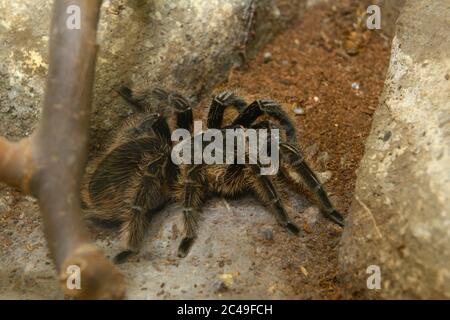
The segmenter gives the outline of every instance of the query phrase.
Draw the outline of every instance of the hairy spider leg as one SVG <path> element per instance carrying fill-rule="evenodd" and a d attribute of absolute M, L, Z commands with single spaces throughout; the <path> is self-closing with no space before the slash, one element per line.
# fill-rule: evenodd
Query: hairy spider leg
<path fill-rule="evenodd" d="M 143 101 L 144 96 L 140 97 L 138 97 L 134 96 L 133 91 L 128 87 L 124 86 L 120 86 L 116 91 L 120 96 L 132 106 L 135 111 L 140 112 L 144 112 L 145 108 L 142 103 Z"/>
<path fill-rule="evenodd" d="M 333 206 L 323 186 L 315 174 L 307 164 L 302 153 L 296 145 L 296 144 L 288 142 L 280 142 L 279 148 L 282 158 L 287 164 L 284 175 L 287 178 L 295 184 L 300 187 L 306 186 L 312 193 L 318 201 L 322 209 L 323 214 L 329 219 L 340 226 L 344 226 L 344 219 L 341 213 L 338 212 Z M 271 129 L 277 126 L 270 122 L 270 120 L 264 120 L 252 125 L 252 128 L 264 128 Z"/>
<path fill-rule="evenodd" d="M 208 128 L 214 128 L 218 129 L 222 128 L 224 115 L 225 110 L 229 107 L 235 107 L 237 110 L 239 112 L 245 108 L 247 104 L 244 100 L 238 97 L 233 93 L 229 91 L 225 91 L 213 97 L 209 110 L 207 120 L 207 124 Z"/>
<path fill-rule="evenodd" d="M 296 143 L 296 133 L 295 128 L 292 122 L 287 114 L 283 110 L 280 105 L 276 102 L 271 100 L 256 100 L 243 110 L 241 111 L 239 115 L 232 123 L 230 127 L 235 127 L 242 126 L 247 128 L 250 127 L 257 118 L 264 115 L 271 117 L 279 121 L 280 127 L 285 131 L 288 142 Z"/>
<path fill-rule="evenodd" d="M 181 198 L 183 202 L 184 231 L 184 235 L 178 249 L 178 255 L 181 257 L 185 257 L 197 236 L 199 212 L 200 208 L 203 203 L 206 191 L 206 179 L 204 175 L 204 169 L 203 165 L 189 165 L 186 169 L 186 173 L 183 179 L 183 183 L 184 187 L 182 191 Z"/>
<path fill-rule="evenodd" d="M 280 145 L 280 149 L 282 156 L 288 164 L 286 175 L 298 186 L 303 186 L 303 184 L 315 195 L 322 209 L 323 214 L 329 219 L 340 226 L 344 226 L 344 219 L 341 213 L 336 210 L 331 203 L 325 190 L 317 177 L 308 165 L 299 149 L 294 144 L 281 142 Z"/>
<path fill-rule="evenodd" d="M 176 119 L 176 124 L 177 128 L 185 129 L 192 133 L 193 129 L 193 115 L 192 108 L 187 99 L 180 94 L 175 92 L 169 92 L 163 89 L 159 88 L 155 88 L 152 92 L 153 96 L 160 100 L 168 103 L 171 108 L 175 111 Z"/>
<path fill-rule="evenodd" d="M 296 235 L 300 233 L 299 227 L 292 222 L 287 213 L 283 204 L 282 197 L 281 197 L 274 181 L 275 178 L 265 175 L 260 175 L 261 168 L 259 164 L 250 166 L 255 179 L 252 183 L 252 188 L 255 193 L 260 201 L 267 207 L 268 207 L 269 211 L 274 213 L 277 220 L 279 224 L 285 228 L 290 232 Z"/>

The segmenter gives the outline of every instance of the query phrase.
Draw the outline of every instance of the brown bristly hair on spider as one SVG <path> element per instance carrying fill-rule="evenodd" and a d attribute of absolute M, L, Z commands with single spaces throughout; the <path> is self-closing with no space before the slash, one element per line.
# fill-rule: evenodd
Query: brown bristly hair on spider
<path fill-rule="evenodd" d="M 213 97 L 206 121 L 207 127 L 221 130 L 239 128 L 272 129 L 279 128 L 281 140 L 279 146 L 281 164 L 279 172 L 275 176 L 261 175 L 261 164 L 189 164 L 175 165 L 171 159 L 171 152 L 174 145 L 171 139 L 171 131 L 178 127 L 193 132 L 193 112 L 188 100 L 179 94 L 161 89 L 155 89 L 145 93 L 145 96 L 136 96 L 128 87 L 122 87 L 117 91 L 134 109 L 135 113 L 118 131 L 104 154 L 93 161 L 94 172 L 87 174 L 82 194 L 86 219 L 120 225 L 120 236 L 124 249 L 114 258 L 117 263 L 125 261 L 127 257 L 138 252 L 144 239 L 152 216 L 172 200 L 182 207 L 184 219 L 184 232 L 178 251 L 180 257 L 186 256 L 197 235 L 202 205 L 212 193 L 227 198 L 232 198 L 245 193 L 253 193 L 274 215 L 279 224 L 291 233 L 299 234 L 300 230 L 288 216 L 286 208 L 287 204 L 286 187 L 292 185 L 309 191 L 321 208 L 324 215 L 337 224 L 343 226 L 344 220 L 341 214 L 333 207 L 322 184 L 305 161 L 296 141 L 296 131 L 289 117 L 277 102 L 270 100 L 257 100 L 249 104 L 228 90 Z M 146 105 L 149 95 L 171 112 L 152 112 L 150 106 Z"/>

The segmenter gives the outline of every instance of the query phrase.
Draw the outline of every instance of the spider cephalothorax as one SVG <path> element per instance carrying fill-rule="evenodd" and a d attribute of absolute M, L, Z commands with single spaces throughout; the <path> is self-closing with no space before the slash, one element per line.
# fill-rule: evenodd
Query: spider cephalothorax
<path fill-rule="evenodd" d="M 288 217 L 285 207 L 286 200 L 285 185 L 290 183 L 296 186 L 304 187 L 315 197 L 325 216 L 342 226 L 344 221 L 340 213 L 335 210 L 319 180 L 307 164 L 296 142 L 296 131 L 291 121 L 278 103 L 270 100 L 258 100 L 248 105 L 245 101 L 230 92 L 224 92 L 214 97 L 208 112 L 207 127 L 221 130 L 237 128 L 247 128 L 266 129 L 270 132 L 275 128 L 279 129 L 281 138 L 277 149 L 280 155 L 280 169 L 276 175 L 261 175 L 261 163 L 247 164 L 174 164 L 171 157 L 173 146 L 170 131 L 178 127 L 193 132 L 193 117 L 191 108 L 187 100 L 177 93 L 169 93 L 161 89 L 155 89 L 148 94 L 164 105 L 174 118 L 167 123 L 166 116 L 159 113 L 150 113 L 143 97 L 135 97 L 130 89 L 124 87 L 118 92 L 138 111 L 118 132 L 105 154 L 94 161 L 94 172 L 88 175 L 83 197 L 87 218 L 107 222 L 114 222 L 122 226 L 119 233 L 126 249 L 116 256 L 116 261 L 120 262 L 130 254 L 138 252 L 152 215 L 172 199 L 182 207 L 185 222 L 183 238 L 179 246 L 179 256 L 185 256 L 196 237 L 200 210 L 208 195 L 215 194 L 226 197 L 232 197 L 249 192 L 254 194 L 272 212 L 279 223 L 292 233 L 297 234 L 301 231 Z"/>

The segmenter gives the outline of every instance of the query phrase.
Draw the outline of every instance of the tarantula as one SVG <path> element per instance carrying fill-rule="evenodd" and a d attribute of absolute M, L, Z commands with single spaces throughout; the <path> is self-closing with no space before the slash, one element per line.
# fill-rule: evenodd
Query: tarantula
<path fill-rule="evenodd" d="M 274 214 L 277 221 L 291 233 L 299 234 L 300 230 L 290 219 L 285 209 L 286 197 L 284 186 L 289 183 L 306 188 L 318 201 L 324 215 L 340 226 L 344 225 L 344 218 L 332 205 L 321 183 L 305 161 L 296 141 L 296 131 L 291 121 L 279 104 L 271 100 L 258 100 L 248 105 L 243 99 L 228 91 L 219 94 L 214 97 L 210 106 L 207 121 L 207 127 L 223 130 L 230 128 L 279 128 L 281 135 L 279 146 L 280 160 L 280 170 L 275 176 L 260 175 L 260 164 L 191 164 L 175 165 L 170 158 L 173 145 L 171 138 L 171 130 L 179 127 L 193 132 L 193 116 L 191 107 L 187 100 L 178 93 L 157 89 L 138 97 L 128 87 L 123 87 L 117 91 L 136 110 L 135 114 L 121 127 L 104 155 L 95 160 L 93 173 L 89 174 L 82 195 L 83 204 L 88 220 L 120 224 L 120 237 L 125 249 L 114 257 L 115 262 L 120 263 L 132 254 L 137 253 L 144 238 L 151 217 L 172 199 L 183 207 L 184 223 L 184 233 L 177 252 L 180 257 L 186 256 L 197 234 L 199 215 L 203 203 L 211 193 L 226 197 L 234 197 L 251 191 Z M 153 113 L 145 99 L 150 95 L 164 107 L 161 113 Z M 165 111 L 169 110 L 171 117 L 167 123 Z"/>

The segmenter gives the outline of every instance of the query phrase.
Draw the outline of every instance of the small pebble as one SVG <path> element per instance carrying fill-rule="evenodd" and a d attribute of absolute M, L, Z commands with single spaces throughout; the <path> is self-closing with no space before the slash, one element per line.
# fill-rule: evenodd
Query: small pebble
<path fill-rule="evenodd" d="M 360 89 L 360 84 L 357 82 L 353 82 L 351 86 L 353 88 L 351 89 L 358 90 Z"/>
<path fill-rule="evenodd" d="M 272 61 L 272 54 L 269 52 L 265 52 L 263 58 L 264 63 L 270 63 L 268 62 Z"/>
<path fill-rule="evenodd" d="M 308 273 L 307 269 L 303 266 L 300 266 L 300 270 L 306 278 L 307 276 L 308 278 Z"/>
<path fill-rule="evenodd" d="M 319 208 L 315 206 L 310 206 L 312 207 L 308 207 L 304 212 L 303 215 L 309 226 L 314 226 L 317 222 L 319 218 L 320 213 Z"/>
<path fill-rule="evenodd" d="M 319 180 L 323 183 L 321 184 L 326 184 L 332 177 L 332 172 L 330 171 L 324 171 L 326 172 L 321 172 L 317 173 Z"/>
<path fill-rule="evenodd" d="M 305 112 L 304 108 L 298 106 L 294 107 L 294 110 L 293 110 L 296 115 L 304 115 L 305 113 Z"/>
<path fill-rule="evenodd" d="M 221 293 L 227 291 L 229 289 L 223 280 L 217 279 L 215 279 L 212 284 L 212 288 L 215 293 Z"/>
<path fill-rule="evenodd" d="M 287 60 L 283 60 L 282 63 L 284 65 L 289 65 L 289 61 Z"/>
<path fill-rule="evenodd" d="M 313 98 L 315 102 L 318 102 L 319 101 L 319 97 L 315 96 L 313 97 L 315 98 Z"/>
<path fill-rule="evenodd" d="M 269 241 L 273 240 L 273 230 L 270 228 L 266 228 L 261 231 L 261 232 L 265 240 L 269 240 Z"/>

